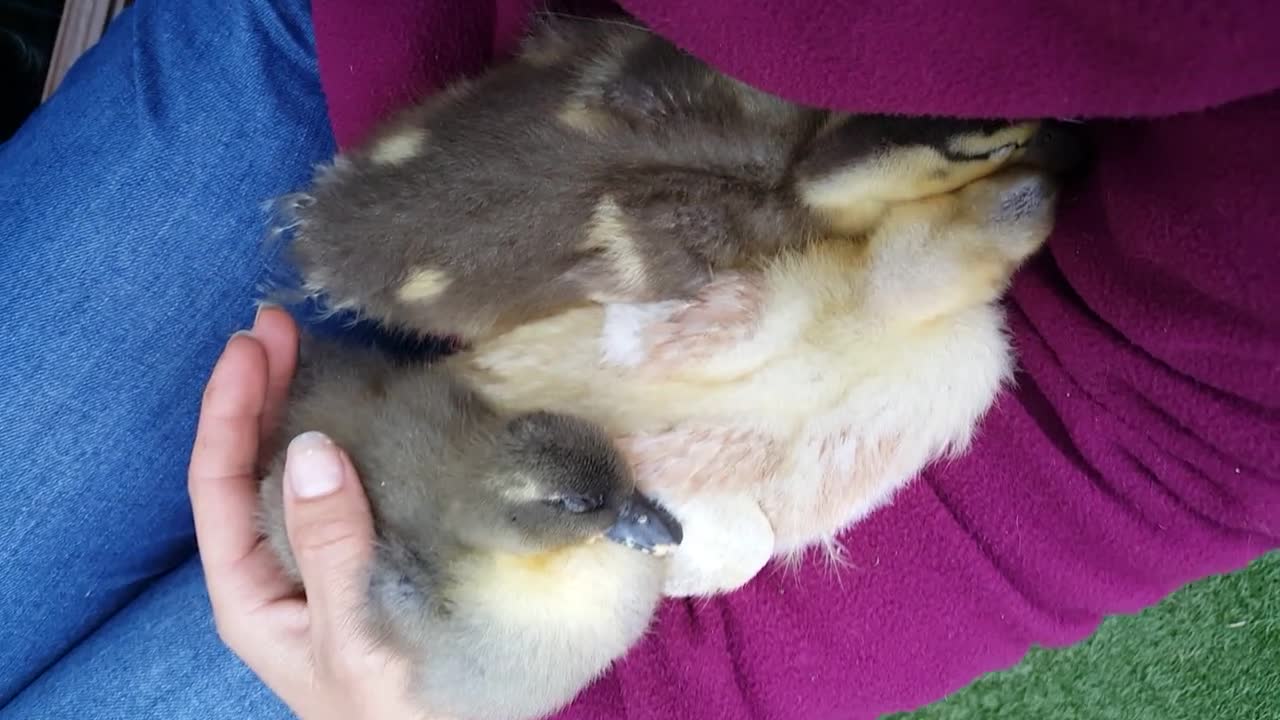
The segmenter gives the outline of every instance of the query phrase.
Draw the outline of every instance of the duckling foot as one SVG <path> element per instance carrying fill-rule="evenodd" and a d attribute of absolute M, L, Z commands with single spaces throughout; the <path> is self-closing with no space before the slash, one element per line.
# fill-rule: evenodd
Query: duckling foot
<path fill-rule="evenodd" d="M 745 495 L 708 493 L 670 506 L 683 527 L 684 538 L 671 557 L 663 593 L 670 597 L 707 596 L 732 591 L 746 584 L 768 563 L 774 551 L 774 535 L 771 525 L 755 500 Z"/>

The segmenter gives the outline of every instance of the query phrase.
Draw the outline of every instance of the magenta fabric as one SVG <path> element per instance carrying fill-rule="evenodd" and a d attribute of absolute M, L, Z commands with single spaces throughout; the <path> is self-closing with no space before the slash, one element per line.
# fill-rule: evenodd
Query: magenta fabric
<path fill-rule="evenodd" d="M 1018 276 L 1008 305 L 1023 372 L 982 428 L 972 453 L 934 469 L 844 538 L 851 565 L 836 576 L 816 561 L 795 573 L 771 569 L 739 593 L 707 601 L 666 603 L 649 638 L 559 717 L 566 719 L 848 720 L 916 707 L 958 689 L 983 672 L 1012 666 L 1032 644 L 1059 645 L 1086 638 L 1104 615 L 1138 611 L 1188 581 L 1237 568 L 1280 544 L 1280 205 L 1280 4 L 1260 1 L 1220 4 L 1135 2 L 868 2 L 625 0 L 625 6 L 672 40 L 735 76 L 790 98 L 853 110 L 951 114 L 1143 118 L 1098 123 L 1099 163 L 1086 185 L 1067 199 L 1048 249 Z M 380 0 L 313 0 L 322 74 L 338 140 L 349 145 L 391 109 L 457 75 L 475 72 L 510 49 L 530 4 L 522 0 Z"/>
<path fill-rule="evenodd" d="M 1280 5 L 1270 0 L 1237 0 L 1220 3 L 1160 0 L 771 0 L 761 2 L 652 0 L 619 0 L 622 5 L 656 31 L 724 71 L 754 85 L 801 102 L 858 111 L 1000 117 L 1075 116 L 1148 117 L 1202 109 L 1275 88 L 1280 69 Z"/>

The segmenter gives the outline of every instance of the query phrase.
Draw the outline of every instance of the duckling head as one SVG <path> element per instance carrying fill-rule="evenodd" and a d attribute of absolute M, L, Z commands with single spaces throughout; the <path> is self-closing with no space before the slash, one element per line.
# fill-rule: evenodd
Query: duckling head
<path fill-rule="evenodd" d="M 827 223 L 834 233 L 860 234 L 877 225 L 892 205 L 947 194 L 1012 166 L 1027 166 L 1052 175 L 1075 174 L 1088 164 L 1089 147 L 1084 131 L 1074 123 L 1052 120 L 994 120 L 878 115 L 850 115 L 835 113 L 806 150 L 795 167 L 795 180 L 801 201 Z"/>
<path fill-rule="evenodd" d="M 667 555 L 681 543 L 682 529 L 676 518 L 637 490 L 630 466 L 600 426 L 574 416 L 537 411 L 509 419 L 489 444 L 481 471 L 469 484 L 468 501 L 455 504 L 450 519 L 462 541 L 474 547 L 519 554 L 540 553 L 596 541 L 611 541 L 650 555 Z"/>

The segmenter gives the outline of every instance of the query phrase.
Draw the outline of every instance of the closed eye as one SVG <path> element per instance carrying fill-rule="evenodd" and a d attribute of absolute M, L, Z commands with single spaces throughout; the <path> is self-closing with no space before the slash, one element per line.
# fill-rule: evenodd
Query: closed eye
<path fill-rule="evenodd" d="M 599 496 L 591 496 L 572 494 L 547 499 L 542 501 L 547 505 L 561 511 L 576 514 L 583 514 L 600 509 L 604 504 L 604 498 Z"/>

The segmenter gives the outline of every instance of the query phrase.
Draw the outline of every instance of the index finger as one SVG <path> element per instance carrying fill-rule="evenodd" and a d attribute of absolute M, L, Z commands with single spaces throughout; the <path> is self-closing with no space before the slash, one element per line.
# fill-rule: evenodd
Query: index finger
<path fill-rule="evenodd" d="M 257 465 L 261 418 L 266 402 L 267 380 L 267 356 L 261 342 L 246 334 L 236 334 L 228 343 L 212 372 L 204 394 L 189 468 L 188 485 L 200 553 L 209 581 L 222 575 L 221 570 L 239 562 L 252 552 L 259 539 L 255 523 L 257 504 Z"/>
<path fill-rule="evenodd" d="M 261 435 L 264 439 L 273 436 L 280 425 L 284 415 L 291 382 L 295 372 L 298 358 L 299 330 L 296 323 L 288 312 L 277 306 L 263 305 L 259 310 L 253 329 L 253 336 L 263 345 L 267 358 L 267 376 L 265 408 L 262 415 Z M 260 447 L 259 452 L 275 453 L 279 448 Z"/>

